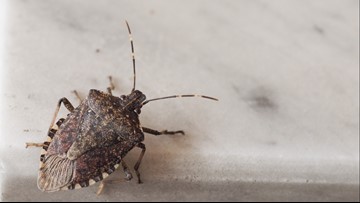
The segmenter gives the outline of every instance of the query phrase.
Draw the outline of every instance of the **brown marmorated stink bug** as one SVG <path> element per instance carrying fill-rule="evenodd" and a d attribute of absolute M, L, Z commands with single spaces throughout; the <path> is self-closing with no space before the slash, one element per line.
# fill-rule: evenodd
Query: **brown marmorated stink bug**
<path fill-rule="evenodd" d="M 138 183 L 142 183 L 140 178 L 139 167 L 146 149 L 143 143 L 144 139 L 144 132 L 155 135 L 168 134 L 168 135 L 179 134 L 184 134 L 182 130 L 176 131 L 159 131 L 141 126 L 139 120 L 140 109 L 149 102 L 162 99 L 182 97 L 200 97 L 208 99 L 217 100 L 211 97 L 199 95 L 177 95 L 158 98 L 147 100 L 144 94 L 135 88 L 135 82 L 136 78 L 135 69 L 135 60 L 133 42 L 130 27 L 126 21 L 131 45 L 133 68 L 133 87 L 130 94 L 117 97 L 112 95 L 112 91 L 114 87 L 110 76 L 110 87 L 107 88 L 107 93 L 92 89 L 90 90 L 88 95 L 85 99 L 81 100 L 78 94 L 74 91 L 76 95 L 81 101 L 80 105 L 76 108 L 65 98 L 60 99 L 57 105 L 48 133 L 48 140 L 42 143 L 26 143 L 26 147 L 31 146 L 42 147 L 40 159 L 40 166 L 37 183 L 39 189 L 48 192 L 86 187 L 95 183 L 101 181 L 97 194 L 100 194 L 104 186 L 103 180 L 112 173 L 121 165 L 126 175 L 125 180 L 132 180 L 132 175 L 123 159 L 129 151 L 135 147 L 142 148 L 141 153 L 134 167 L 138 179 Z M 54 123 L 62 103 L 70 112 L 65 119 L 61 117 L 56 123 Z"/>

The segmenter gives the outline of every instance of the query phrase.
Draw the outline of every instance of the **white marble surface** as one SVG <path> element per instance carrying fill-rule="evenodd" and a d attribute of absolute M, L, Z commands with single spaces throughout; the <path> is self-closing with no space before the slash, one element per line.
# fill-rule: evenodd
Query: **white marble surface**
<path fill-rule="evenodd" d="M 86 201 L 107 200 L 238 200 L 359 200 L 359 1 L 214 1 L 54 1 L 1 1 L 0 74 L 1 101 L 0 130 L 0 179 L 1 199 L 9 201 L 20 200 L 82 200 Z M 187 136 L 145 136 L 147 151 L 141 169 L 144 184 L 139 185 L 135 182 L 109 185 L 102 196 L 95 197 L 96 186 L 74 191 L 68 191 L 48 194 L 41 192 L 35 187 L 40 149 L 24 149 L 24 143 L 29 141 L 40 142 L 44 140 L 58 99 L 65 96 L 74 104 L 79 103 L 71 92 L 75 88 L 84 98 L 90 88 L 105 90 L 108 84 L 107 75 L 113 75 L 116 87 L 114 94 L 118 95 L 130 93 L 132 82 L 132 74 L 129 42 L 124 20 L 128 20 L 132 28 L 137 60 L 137 88 L 142 91 L 150 98 L 182 93 L 200 93 L 220 98 L 219 102 L 197 99 L 182 99 L 154 102 L 144 107 L 141 116 L 142 125 L 156 129 L 185 130 Z M 140 150 L 135 149 L 125 158 L 131 165 L 135 163 Z M 124 176 L 119 171 L 110 177 L 115 179 Z"/>

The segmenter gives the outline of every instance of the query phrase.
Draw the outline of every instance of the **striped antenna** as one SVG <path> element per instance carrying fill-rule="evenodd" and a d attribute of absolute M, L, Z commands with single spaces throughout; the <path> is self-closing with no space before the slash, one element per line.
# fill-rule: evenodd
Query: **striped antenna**
<path fill-rule="evenodd" d="M 167 99 L 174 98 L 189 97 L 200 97 L 202 98 L 209 99 L 213 100 L 218 101 L 218 99 L 212 97 L 201 95 L 197 95 L 191 94 L 193 95 L 176 95 L 163 97 L 147 100 L 142 103 L 142 105 L 144 105 L 148 103 L 149 102 L 158 100 Z"/>
<path fill-rule="evenodd" d="M 135 58 L 134 49 L 132 36 L 131 34 L 131 30 L 129 25 L 127 21 L 125 20 L 127 27 L 129 35 L 129 39 L 131 44 L 132 57 L 133 67 L 133 87 L 132 91 L 133 93 L 135 89 L 136 77 L 135 62 Z"/>

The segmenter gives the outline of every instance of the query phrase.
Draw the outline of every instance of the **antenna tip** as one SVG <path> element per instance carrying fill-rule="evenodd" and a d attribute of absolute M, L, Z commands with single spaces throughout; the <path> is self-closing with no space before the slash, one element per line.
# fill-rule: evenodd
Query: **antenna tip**
<path fill-rule="evenodd" d="M 129 24 L 127 20 L 125 20 L 126 25 L 129 33 L 131 36 L 131 32 Z"/>
<path fill-rule="evenodd" d="M 217 98 L 206 96 L 201 95 L 201 97 L 208 99 L 214 100 L 215 101 L 219 101 Z"/>

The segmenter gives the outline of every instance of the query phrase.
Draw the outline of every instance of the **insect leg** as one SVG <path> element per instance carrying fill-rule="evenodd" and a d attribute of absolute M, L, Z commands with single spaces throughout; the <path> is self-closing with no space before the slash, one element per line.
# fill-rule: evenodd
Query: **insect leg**
<path fill-rule="evenodd" d="M 105 184 L 104 181 L 101 181 L 96 194 L 97 195 L 99 196 L 102 192 L 104 188 Z"/>
<path fill-rule="evenodd" d="M 56 126 L 53 126 L 48 132 L 48 142 L 38 143 L 30 143 L 28 142 L 24 144 L 26 144 L 26 148 L 31 147 L 43 147 L 47 148 L 49 145 L 57 130 L 61 125 L 65 119 L 64 118 L 60 118 L 56 123 Z"/>
<path fill-rule="evenodd" d="M 123 170 L 125 174 L 126 175 L 125 180 L 130 181 L 133 177 L 127 165 L 123 159 L 121 162 L 123 169 Z"/>
<path fill-rule="evenodd" d="M 41 143 L 32 143 L 26 142 L 28 143 L 24 143 L 26 144 L 26 148 L 31 147 L 48 147 L 49 144 L 47 142 Z"/>
<path fill-rule="evenodd" d="M 54 126 L 55 120 L 59 111 L 61 104 L 63 103 L 67 109 L 71 112 L 75 109 L 74 108 L 67 98 L 63 97 L 65 98 L 61 98 L 58 103 L 55 111 L 54 116 L 49 129 L 48 131 L 49 141 L 51 141 L 57 130 L 58 129 Z M 48 147 L 50 143 L 51 142 L 45 142 L 43 143 L 24 143 L 26 144 L 26 148 L 31 147 L 43 147 L 46 151 Z M 65 120 L 62 118 L 58 120 L 59 121 L 55 124 L 59 127 L 63 122 Z"/>
<path fill-rule="evenodd" d="M 54 116 L 50 125 L 50 127 L 48 131 L 48 136 L 50 137 L 50 141 L 55 134 L 57 130 L 54 126 L 55 120 L 60 109 L 61 104 L 63 103 L 66 108 L 67 108 L 71 113 L 74 109 L 73 105 L 69 102 L 67 98 L 64 97 L 59 100 L 55 111 Z M 43 147 L 46 151 L 48 147 L 50 143 L 51 142 L 46 142 L 42 143 L 26 143 L 26 148 L 29 147 Z M 62 118 L 58 120 L 59 121 L 55 124 L 59 127 L 62 123 L 65 120 Z"/>
<path fill-rule="evenodd" d="M 58 102 L 54 115 L 54 117 L 53 117 L 49 130 L 50 128 L 49 132 L 53 126 L 55 122 L 55 120 L 60 109 L 62 102 L 66 108 L 67 108 L 71 113 L 74 109 L 73 105 L 69 102 L 67 98 L 63 97 L 64 98 L 61 98 Z"/>
<path fill-rule="evenodd" d="M 103 180 L 101 181 L 96 194 L 99 195 L 101 194 L 104 189 L 105 185 L 105 181 L 106 183 L 117 182 L 122 182 L 125 180 Z M 124 171 L 126 175 L 125 179 L 126 181 L 130 181 L 132 179 L 132 175 L 129 169 L 128 168 L 127 164 L 122 159 L 121 163 Z"/>
<path fill-rule="evenodd" d="M 134 168 L 135 171 L 138 179 L 138 183 L 141 184 L 142 182 L 140 178 L 140 174 L 138 170 L 141 163 L 141 162 L 146 150 L 145 144 L 141 143 L 139 143 L 135 146 L 141 148 L 142 150 L 138 160 L 135 165 Z"/>
<path fill-rule="evenodd" d="M 76 90 L 73 90 L 72 93 L 74 93 L 76 97 L 77 97 L 80 102 L 82 101 L 82 99 Z"/>
<path fill-rule="evenodd" d="M 108 92 L 111 96 L 112 94 L 112 90 L 116 89 L 115 88 L 115 87 L 112 80 L 112 76 L 108 76 L 108 77 L 110 84 L 110 85 L 107 89 Z"/>
<path fill-rule="evenodd" d="M 159 131 L 144 127 L 142 127 L 143 131 L 146 133 L 152 134 L 157 136 L 158 135 L 166 134 L 167 135 L 181 134 L 183 135 L 185 134 L 184 131 L 180 130 L 178 131 L 169 131 L 167 130 Z"/>

